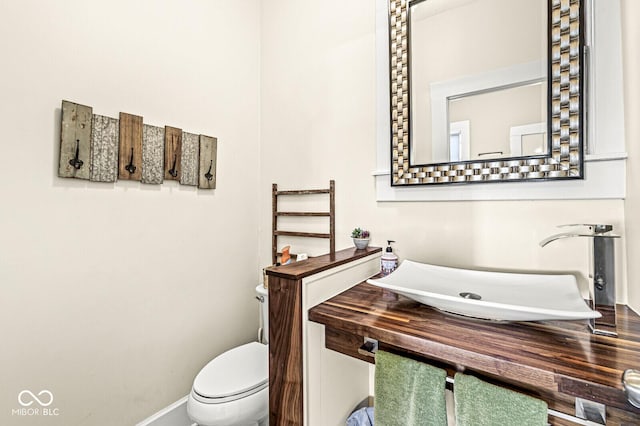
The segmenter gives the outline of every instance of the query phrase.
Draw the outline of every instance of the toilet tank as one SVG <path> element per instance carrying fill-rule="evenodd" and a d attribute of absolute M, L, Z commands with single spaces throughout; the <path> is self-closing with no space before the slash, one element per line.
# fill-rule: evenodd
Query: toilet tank
<path fill-rule="evenodd" d="M 260 316 L 262 333 L 261 334 L 261 342 L 267 344 L 268 342 L 269 331 L 268 324 L 269 311 L 268 306 L 268 289 L 263 286 L 263 284 L 259 284 L 256 288 L 256 297 L 260 302 Z"/>

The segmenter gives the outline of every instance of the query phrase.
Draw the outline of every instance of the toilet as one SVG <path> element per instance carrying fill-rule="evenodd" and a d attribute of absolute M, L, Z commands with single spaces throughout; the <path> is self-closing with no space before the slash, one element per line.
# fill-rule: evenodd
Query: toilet
<path fill-rule="evenodd" d="M 187 403 L 188 418 L 202 426 L 268 426 L 268 385 L 269 381 L 268 356 L 268 291 L 261 284 L 256 287 L 257 298 L 260 302 L 261 321 L 263 326 L 260 333 L 262 342 L 252 342 L 230 349 L 210 361 L 196 376 Z"/>

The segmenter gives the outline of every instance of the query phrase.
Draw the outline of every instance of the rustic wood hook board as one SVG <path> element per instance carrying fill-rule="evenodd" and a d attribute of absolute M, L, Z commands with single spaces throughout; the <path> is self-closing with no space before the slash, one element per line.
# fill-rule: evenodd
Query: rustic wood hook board
<path fill-rule="evenodd" d="M 91 107 L 63 100 L 59 166 L 58 173 L 59 177 L 82 179 L 98 182 L 114 182 L 118 179 L 140 181 L 147 184 L 161 184 L 165 180 L 177 180 L 181 185 L 196 186 L 202 189 L 216 189 L 217 138 L 209 136 L 187 133 L 178 128 L 167 126 L 163 128 L 142 123 L 143 117 L 120 112 L 118 119 L 94 114 Z"/>

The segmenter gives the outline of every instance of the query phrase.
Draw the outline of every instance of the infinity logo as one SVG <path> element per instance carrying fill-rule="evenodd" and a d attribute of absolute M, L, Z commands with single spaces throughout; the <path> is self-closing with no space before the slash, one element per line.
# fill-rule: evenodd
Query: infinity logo
<path fill-rule="evenodd" d="M 31 406 L 35 400 L 40 406 L 46 407 L 52 404 L 53 400 L 53 395 L 50 391 L 46 390 L 41 390 L 38 394 L 38 396 L 34 395 L 31 391 L 27 390 L 22 390 L 18 396 L 18 400 L 19 404 L 25 407 Z M 44 402 L 37 397 L 44 394 L 48 395 L 48 402 Z M 23 395 L 29 395 L 32 400 L 25 402 L 23 400 Z"/>

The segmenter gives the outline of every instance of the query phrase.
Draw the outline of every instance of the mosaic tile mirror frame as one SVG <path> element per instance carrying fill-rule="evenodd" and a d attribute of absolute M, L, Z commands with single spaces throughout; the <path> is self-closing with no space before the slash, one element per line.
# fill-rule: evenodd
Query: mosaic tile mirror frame
<path fill-rule="evenodd" d="M 453 183 L 524 181 L 534 181 L 562 179 L 582 179 L 584 172 L 583 155 L 584 115 L 584 66 L 585 62 L 584 23 L 584 6 L 582 0 L 548 0 L 547 11 L 547 115 L 546 120 L 547 152 L 542 155 L 428 164 L 414 164 L 411 160 L 412 137 L 411 133 L 410 24 L 411 5 L 426 0 L 389 0 L 390 97 L 391 123 L 391 186 L 435 185 Z"/>

